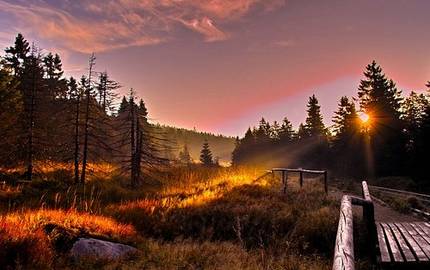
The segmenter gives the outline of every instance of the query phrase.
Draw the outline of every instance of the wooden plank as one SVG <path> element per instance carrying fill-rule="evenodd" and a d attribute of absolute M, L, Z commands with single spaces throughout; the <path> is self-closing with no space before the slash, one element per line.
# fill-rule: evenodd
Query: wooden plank
<path fill-rule="evenodd" d="M 412 222 L 414 223 L 409 223 L 410 226 L 415 229 L 420 236 L 430 245 L 430 236 L 429 236 L 422 230 L 420 226 L 417 225 L 418 222 Z"/>
<path fill-rule="evenodd" d="M 421 261 L 428 261 L 428 258 L 417 241 L 419 239 L 416 239 L 410 234 L 408 229 L 401 223 L 394 223 L 393 225 L 398 229 L 403 236 L 407 243 L 410 249 L 418 260 Z"/>
<path fill-rule="evenodd" d="M 401 224 L 408 232 L 414 239 L 421 248 L 425 254 L 427 258 L 428 261 L 430 257 L 430 244 L 421 236 L 419 232 L 418 232 L 412 227 L 410 223 L 409 223 L 403 222 L 405 223 L 401 223 Z"/>
<path fill-rule="evenodd" d="M 377 230 L 378 240 L 380 253 L 382 262 L 391 262 L 391 259 L 390 254 L 388 249 L 386 240 L 385 239 L 385 235 L 382 227 L 380 224 L 376 224 Z"/>
<path fill-rule="evenodd" d="M 396 240 L 395 241 L 395 237 L 393 234 L 389 226 L 385 223 L 380 223 L 383 229 L 387 240 L 389 245 L 389 249 L 391 250 L 391 253 L 395 262 L 403 262 L 404 260 L 399 247 Z"/>
<path fill-rule="evenodd" d="M 430 237 L 430 228 L 425 225 L 427 223 L 423 222 L 417 222 L 413 223 L 416 224 L 424 233 L 426 235 L 429 237 Z"/>
<path fill-rule="evenodd" d="M 401 253 L 402 253 L 404 257 L 407 262 L 411 262 L 416 261 L 416 259 L 412 251 L 407 243 L 405 239 L 398 229 L 394 224 L 395 223 L 387 223 L 394 235 L 395 239 L 399 245 Z"/>
<path fill-rule="evenodd" d="M 355 270 L 354 252 L 353 229 L 353 222 L 352 205 L 350 197 L 346 195 L 342 197 L 340 213 L 337 233 L 334 253 L 333 266 L 332 270 Z"/>

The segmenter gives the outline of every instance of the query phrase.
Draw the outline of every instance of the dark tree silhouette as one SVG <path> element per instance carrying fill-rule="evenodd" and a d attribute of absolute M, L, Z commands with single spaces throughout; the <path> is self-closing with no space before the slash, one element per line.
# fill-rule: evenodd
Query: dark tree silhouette
<path fill-rule="evenodd" d="M 323 119 L 320 111 L 320 107 L 317 98 L 313 94 L 309 99 L 307 106 L 307 111 L 308 115 L 305 122 L 304 129 L 306 136 L 310 137 L 317 136 L 324 136 L 328 133 L 323 123 Z"/>
<path fill-rule="evenodd" d="M 84 130 L 84 139 L 82 164 L 82 168 L 80 181 L 81 183 L 85 183 L 86 178 L 86 174 L 88 155 L 88 149 L 89 129 L 90 109 L 92 89 L 92 82 L 93 70 L 95 63 L 96 57 L 95 59 L 94 53 L 90 56 L 89 61 L 89 63 L 88 68 L 89 66 L 88 78 L 86 82 L 85 83 L 85 99 L 86 97 L 85 104 L 85 114 L 84 119 L 85 123 Z"/>
<path fill-rule="evenodd" d="M 365 79 L 361 80 L 358 90 L 359 101 L 361 110 L 370 115 L 370 126 L 369 130 L 371 141 L 371 149 L 373 154 L 374 166 L 376 175 L 394 175 L 402 173 L 404 166 L 405 149 L 404 124 L 401 118 L 401 113 L 400 109 L 402 100 L 401 93 L 396 87 L 395 83 L 391 80 L 387 79 L 380 66 L 374 61 L 367 66 L 364 75 Z"/>
<path fill-rule="evenodd" d="M 112 113 L 115 109 L 113 105 L 114 105 L 114 101 L 117 97 L 115 90 L 116 90 L 122 87 L 121 86 L 117 81 L 111 80 L 107 72 L 106 71 L 99 74 L 99 81 L 97 84 L 97 89 L 99 97 L 99 103 L 103 110 L 107 113 Z"/>
<path fill-rule="evenodd" d="M 24 39 L 23 35 L 19 33 L 16 38 L 14 46 L 10 47 L 5 50 L 6 54 L 5 58 L 6 62 L 6 66 L 11 68 L 12 69 L 15 76 L 19 76 L 22 72 L 23 66 L 26 59 L 30 52 L 30 47 L 28 41 Z"/>
<path fill-rule="evenodd" d="M 350 100 L 345 96 L 340 99 L 338 106 L 338 110 L 335 113 L 333 120 L 334 123 L 333 128 L 334 136 L 332 140 L 332 167 L 335 167 L 337 173 L 343 176 L 352 175 L 358 176 L 363 174 L 364 169 L 363 164 L 365 162 L 362 141 L 361 123 L 360 123 L 354 102 Z"/>
<path fill-rule="evenodd" d="M 202 149 L 200 155 L 200 161 L 203 165 L 208 166 L 212 166 L 213 164 L 213 162 L 212 153 L 210 149 L 209 144 L 206 139 L 206 141 L 203 144 Z"/>

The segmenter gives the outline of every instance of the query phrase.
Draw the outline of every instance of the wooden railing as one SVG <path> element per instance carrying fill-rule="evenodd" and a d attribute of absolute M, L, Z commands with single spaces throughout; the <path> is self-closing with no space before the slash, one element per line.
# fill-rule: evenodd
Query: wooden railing
<path fill-rule="evenodd" d="M 345 195 L 342 197 L 338 227 L 335 246 L 333 264 L 333 270 L 354 270 L 355 268 L 354 246 L 353 233 L 353 220 L 352 205 L 359 205 L 363 207 L 363 218 L 366 224 L 370 241 L 368 240 L 369 248 L 376 249 L 376 230 L 374 218 L 374 208 L 367 184 L 364 180 L 362 183 L 363 199 L 355 196 Z M 371 254 L 375 254 L 375 250 L 371 250 Z"/>
<path fill-rule="evenodd" d="M 328 192 L 328 175 L 327 171 L 323 170 L 312 170 L 297 168 L 299 169 L 283 168 L 274 168 L 270 171 L 272 174 L 274 178 L 275 172 L 281 172 L 281 173 L 283 188 L 284 193 L 288 192 L 287 191 L 288 173 L 299 173 L 299 177 L 300 187 L 303 187 L 304 175 L 305 174 L 313 174 L 324 175 L 324 189 L 327 194 Z"/>

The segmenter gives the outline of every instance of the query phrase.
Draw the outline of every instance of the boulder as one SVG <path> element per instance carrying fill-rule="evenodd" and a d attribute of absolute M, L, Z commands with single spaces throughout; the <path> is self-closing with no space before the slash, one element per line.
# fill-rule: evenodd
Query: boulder
<path fill-rule="evenodd" d="M 102 240 L 91 238 L 79 238 L 73 245 L 70 251 L 72 257 L 76 259 L 84 257 L 88 257 L 100 259 L 115 260 L 134 253 L 137 253 L 137 249 L 131 246 Z"/>

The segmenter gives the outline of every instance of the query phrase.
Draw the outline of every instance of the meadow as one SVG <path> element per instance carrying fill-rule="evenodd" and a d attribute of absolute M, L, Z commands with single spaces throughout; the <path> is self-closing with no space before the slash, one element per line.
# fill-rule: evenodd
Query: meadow
<path fill-rule="evenodd" d="M 320 183 L 307 183 L 303 189 L 292 183 L 286 195 L 280 192 L 279 178 L 261 177 L 265 170 L 252 167 L 226 168 L 206 168 L 199 166 L 177 167 L 156 173 L 143 185 L 132 190 L 124 177 L 115 173 L 115 168 L 108 164 L 91 164 L 92 175 L 85 186 L 72 184 L 71 172 L 67 165 L 53 164 L 40 164 L 38 178 L 30 183 L 12 182 L 19 170 L 1 170 L 1 177 L 8 180 L 0 189 L 0 264 L 7 269 L 231 269 L 330 269 L 339 211 L 337 199 L 326 195 Z M 77 261 L 70 259 L 67 252 L 79 237 L 90 237 L 127 244 L 138 248 L 138 253 L 118 261 L 109 261 L 93 258 Z"/>

